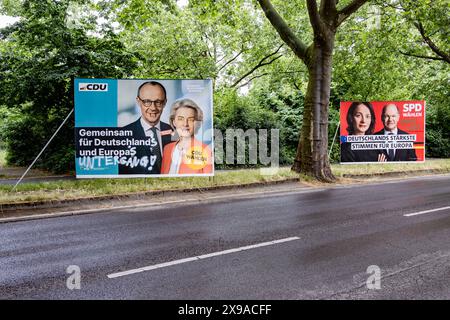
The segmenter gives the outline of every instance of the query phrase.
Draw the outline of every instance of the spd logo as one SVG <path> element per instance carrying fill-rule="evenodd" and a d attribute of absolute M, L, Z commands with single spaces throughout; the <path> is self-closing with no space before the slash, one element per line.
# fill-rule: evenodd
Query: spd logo
<path fill-rule="evenodd" d="M 108 91 L 108 84 L 106 83 L 79 83 L 79 91 L 97 91 L 104 92 Z"/>

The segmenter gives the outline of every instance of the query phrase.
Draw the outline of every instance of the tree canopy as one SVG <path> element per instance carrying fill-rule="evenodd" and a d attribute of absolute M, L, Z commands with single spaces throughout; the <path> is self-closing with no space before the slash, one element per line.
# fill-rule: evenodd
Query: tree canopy
<path fill-rule="evenodd" d="M 260 5 L 270 1 L 232 0 L 191 0 L 183 8 L 174 0 L 102 0 L 1 0 L 0 13 L 21 18 L 17 22 L 0 30 L 0 138 L 7 149 L 9 163 L 27 166 L 73 107 L 73 81 L 74 77 L 145 78 L 179 79 L 184 78 L 210 78 L 214 80 L 215 126 L 223 130 L 231 126 L 246 128 L 279 128 L 281 132 L 281 159 L 283 164 L 293 164 L 296 157 L 301 125 L 314 120 L 312 112 L 308 107 L 308 81 L 311 77 L 311 71 L 308 48 L 325 28 L 316 16 L 327 17 L 335 1 L 294 0 L 289 2 L 276 0 L 270 2 L 291 32 L 303 41 L 300 45 L 294 37 L 281 37 Z M 328 150 L 337 124 L 340 100 L 369 100 L 423 99 L 427 101 L 427 156 L 446 157 L 450 154 L 449 60 L 450 4 L 445 0 L 421 0 L 367 1 L 342 1 L 337 6 L 341 18 L 331 17 L 339 29 L 334 38 L 328 101 L 326 106 L 323 150 Z M 73 119 L 50 146 L 38 166 L 65 173 L 73 169 Z M 338 151 L 333 151 L 330 161 L 338 160 Z"/>

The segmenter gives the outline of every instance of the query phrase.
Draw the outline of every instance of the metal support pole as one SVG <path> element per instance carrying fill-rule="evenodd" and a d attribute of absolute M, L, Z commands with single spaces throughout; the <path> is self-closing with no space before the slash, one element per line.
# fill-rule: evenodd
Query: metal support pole
<path fill-rule="evenodd" d="M 330 157 L 335 141 L 336 136 L 338 131 L 340 127 L 340 125 L 338 125 L 335 132 L 331 147 L 328 154 L 328 159 L 330 159 Z"/>
<path fill-rule="evenodd" d="M 17 186 L 22 180 L 31 168 L 42 154 L 47 147 L 53 139 L 57 134 L 62 127 L 64 125 L 71 115 L 73 113 L 74 109 L 72 109 L 61 124 L 40 152 L 34 160 L 21 177 L 16 183 L 13 188 L 12 190 L 14 191 Z"/>

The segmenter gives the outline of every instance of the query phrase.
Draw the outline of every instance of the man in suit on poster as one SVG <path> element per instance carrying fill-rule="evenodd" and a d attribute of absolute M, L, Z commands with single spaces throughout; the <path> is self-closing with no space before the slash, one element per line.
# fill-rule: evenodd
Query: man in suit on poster
<path fill-rule="evenodd" d="M 146 161 L 139 161 L 138 165 L 129 158 L 129 161 L 119 164 L 119 174 L 160 174 L 161 170 L 162 156 L 162 152 L 165 145 L 171 142 L 171 137 L 172 129 L 170 125 L 159 120 L 167 101 L 166 90 L 161 83 L 154 81 L 148 81 L 139 86 L 137 93 L 136 101 L 140 108 L 141 116 L 138 120 L 123 127 L 122 129 L 133 131 L 133 139 L 146 140 L 151 139 L 151 145 L 136 146 L 136 153 L 133 158 L 136 160 L 144 159 Z"/>
<path fill-rule="evenodd" d="M 410 134 L 398 128 L 398 123 L 400 119 L 400 113 L 397 106 L 391 103 L 384 106 L 382 110 L 381 118 L 384 128 L 374 134 L 379 135 L 405 135 Z M 384 151 L 388 161 L 417 161 L 417 157 L 414 149 L 388 149 Z"/>

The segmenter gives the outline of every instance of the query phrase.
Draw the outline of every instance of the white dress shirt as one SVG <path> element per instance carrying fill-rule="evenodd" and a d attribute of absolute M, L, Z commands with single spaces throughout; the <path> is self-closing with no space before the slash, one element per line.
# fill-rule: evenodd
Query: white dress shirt
<path fill-rule="evenodd" d="M 391 131 L 387 131 L 385 128 L 384 132 L 384 135 L 397 135 L 398 133 L 398 128 L 395 128 L 395 129 Z M 394 148 L 393 148 L 393 154 L 395 158 L 396 149 Z M 388 155 L 389 153 L 389 149 L 387 149 Z"/>
<path fill-rule="evenodd" d="M 176 174 L 180 171 L 179 170 L 182 160 L 183 154 L 184 156 L 183 150 L 180 150 L 177 145 L 176 145 L 173 149 L 171 160 L 172 160 L 171 163 L 169 171 L 169 174 Z"/>
<path fill-rule="evenodd" d="M 151 130 L 152 126 L 150 125 L 141 117 L 140 120 L 141 125 L 144 130 L 146 137 L 150 137 L 151 135 Z M 158 121 L 158 123 L 154 126 L 156 129 L 158 141 L 160 147 L 161 157 L 163 153 L 163 148 L 161 136 L 160 121 Z"/>

